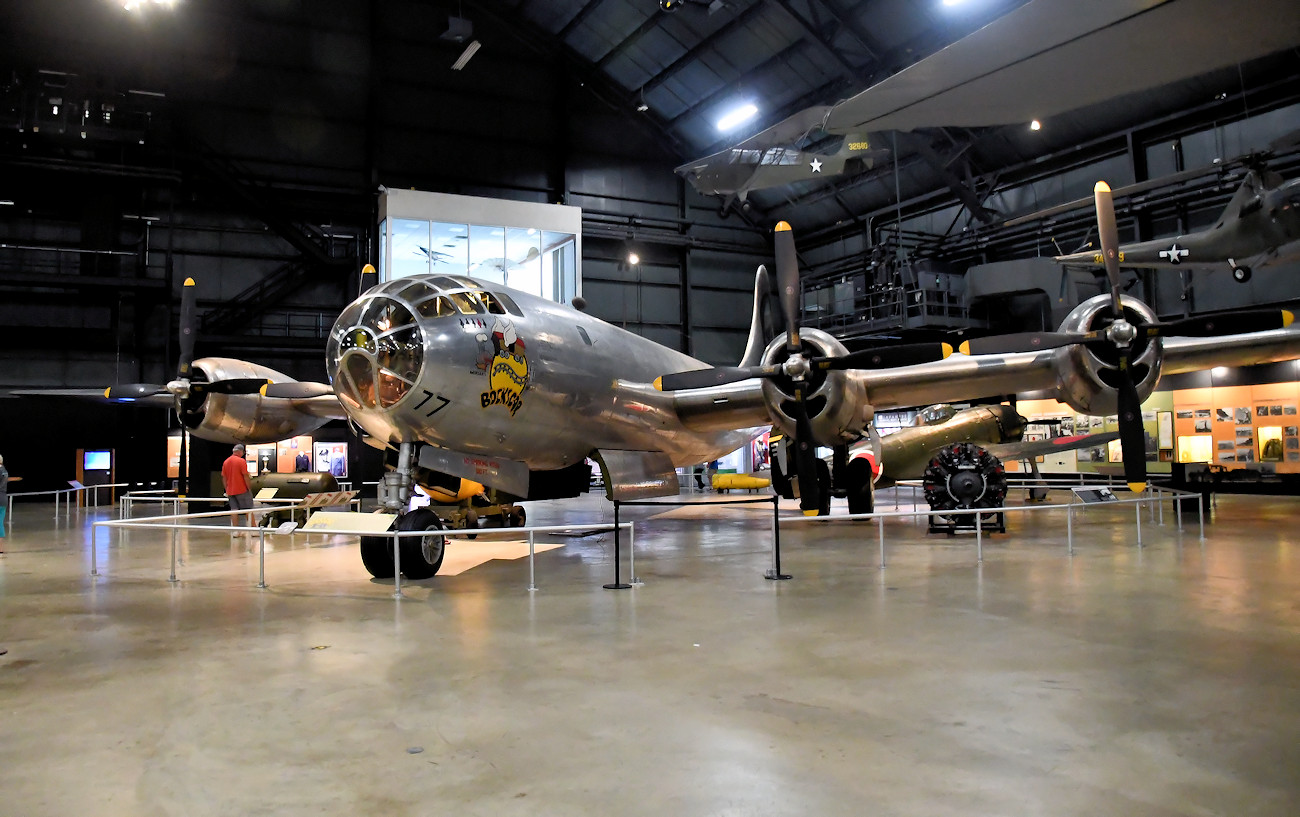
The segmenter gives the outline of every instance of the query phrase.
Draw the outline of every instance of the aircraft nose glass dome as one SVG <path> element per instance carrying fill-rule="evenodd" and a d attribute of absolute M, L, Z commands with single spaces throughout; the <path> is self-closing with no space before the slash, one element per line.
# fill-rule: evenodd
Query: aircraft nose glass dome
<path fill-rule="evenodd" d="M 419 376 L 423 360 L 423 336 L 411 309 L 403 303 L 390 297 L 375 297 L 352 304 L 340 317 L 331 332 L 327 348 L 327 365 L 335 384 L 344 398 L 360 408 L 388 408 L 397 404 L 409 393 Z"/>

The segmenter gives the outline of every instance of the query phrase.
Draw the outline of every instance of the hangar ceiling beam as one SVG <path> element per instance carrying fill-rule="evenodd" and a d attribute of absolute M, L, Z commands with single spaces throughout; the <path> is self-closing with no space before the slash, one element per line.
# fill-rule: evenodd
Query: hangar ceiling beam
<path fill-rule="evenodd" d="M 852 64 L 844 54 L 829 40 L 824 36 L 816 22 L 807 18 L 793 7 L 789 0 L 766 0 L 779 8 L 803 30 L 805 38 L 819 47 L 839 65 L 841 74 L 845 79 L 855 82 L 861 82 L 863 78 L 861 68 Z M 813 11 L 813 3 L 808 2 L 809 10 Z"/>
<path fill-rule="evenodd" d="M 701 55 L 713 50 L 716 42 L 745 26 L 763 12 L 764 4 L 760 2 L 750 6 L 707 38 L 685 52 L 636 90 L 641 94 L 653 91 L 686 66 L 699 59 Z"/>

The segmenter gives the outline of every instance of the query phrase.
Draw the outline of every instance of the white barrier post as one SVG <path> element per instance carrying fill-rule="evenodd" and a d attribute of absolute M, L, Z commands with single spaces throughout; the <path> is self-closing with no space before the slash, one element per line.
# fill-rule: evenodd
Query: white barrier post
<path fill-rule="evenodd" d="M 977 511 L 976 511 L 975 515 L 977 538 L 977 562 L 981 564 L 983 560 L 982 551 L 982 514 Z"/>
<path fill-rule="evenodd" d="M 1142 526 L 1141 517 L 1141 501 L 1135 503 L 1136 519 L 1137 547 L 1142 548 L 1141 524 Z"/>
<path fill-rule="evenodd" d="M 1073 505 L 1071 499 L 1071 503 L 1066 505 L 1067 513 L 1067 551 L 1068 555 L 1073 555 L 1073 538 L 1072 531 Z"/>
<path fill-rule="evenodd" d="M 91 575 L 93 576 L 98 575 L 97 564 L 97 532 L 92 529 L 91 546 L 91 552 L 92 564 Z"/>
<path fill-rule="evenodd" d="M 879 547 L 880 557 L 880 566 L 882 569 L 886 567 L 886 563 L 885 542 L 883 525 L 884 521 L 883 517 L 876 516 L 878 528 Z"/>
<path fill-rule="evenodd" d="M 1199 492 L 1197 497 L 1198 509 L 1198 514 L 1200 530 L 1199 541 L 1205 541 L 1204 526 L 1204 494 Z"/>
<path fill-rule="evenodd" d="M 535 553 L 534 532 L 530 530 L 528 532 L 529 558 L 529 578 L 528 591 L 533 592 L 537 590 L 535 582 L 535 568 L 534 561 Z"/>
<path fill-rule="evenodd" d="M 399 599 L 403 597 L 401 586 L 400 544 L 397 530 L 395 527 L 392 537 L 393 547 L 394 573 L 395 587 L 393 595 L 394 599 Z"/>
<path fill-rule="evenodd" d="M 633 523 L 628 523 L 628 536 L 630 563 L 630 583 L 636 586 L 644 586 L 644 583 L 635 575 L 634 566 L 635 536 L 635 529 Z"/>
<path fill-rule="evenodd" d="M 173 527 L 171 531 L 170 543 L 171 557 L 170 573 L 168 581 L 174 583 L 178 581 L 176 573 L 177 553 L 177 528 Z"/>
<path fill-rule="evenodd" d="M 267 586 L 265 580 L 265 540 L 266 528 L 259 526 L 259 581 L 257 585 L 258 589 L 265 589 Z"/>

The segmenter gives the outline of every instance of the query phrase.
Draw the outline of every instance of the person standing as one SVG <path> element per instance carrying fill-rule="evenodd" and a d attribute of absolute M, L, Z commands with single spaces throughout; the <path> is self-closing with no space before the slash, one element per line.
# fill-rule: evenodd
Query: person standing
<path fill-rule="evenodd" d="M 250 484 L 248 478 L 247 461 L 245 457 L 245 445 L 235 443 L 231 456 L 224 461 L 222 468 L 222 478 L 230 509 L 252 511 L 253 505 Z M 232 526 L 238 519 L 247 520 L 242 523 L 251 527 L 253 523 L 253 514 L 233 514 L 231 518 Z"/>

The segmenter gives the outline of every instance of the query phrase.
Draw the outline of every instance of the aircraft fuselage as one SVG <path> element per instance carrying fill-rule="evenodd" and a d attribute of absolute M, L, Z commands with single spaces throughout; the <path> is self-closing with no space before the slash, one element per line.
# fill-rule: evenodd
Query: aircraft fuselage
<path fill-rule="evenodd" d="M 679 466 L 721 457 L 754 437 L 750 429 L 696 432 L 681 425 L 671 397 L 649 385 L 662 374 L 706 367 L 704 363 L 571 308 L 521 292 L 459 276 L 413 276 L 376 286 L 342 313 L 332 332 L 326 356 L 332 383 L 350 417 L 371 436 L 388 443 L 422 442 L 453 451 L 523 462 L 532 470 L 558 469 L 579 462 L 596 450 L 656 451 L 665 453 Z"/>

